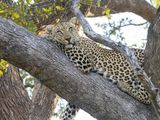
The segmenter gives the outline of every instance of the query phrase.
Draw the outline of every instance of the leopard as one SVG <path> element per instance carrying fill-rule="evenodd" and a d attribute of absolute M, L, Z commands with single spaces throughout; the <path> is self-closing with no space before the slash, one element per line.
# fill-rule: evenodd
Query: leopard
<path fill-rule="evenodd" d="M 86 74 L 91 72 L 95 72 L 101 75 L 105 78 L 106 78 L 115 84 L 117 84 L 117 87 L 124 92 L 128 94 L 139 101 L 145 104 L 151 104 L 150 95 L 145 88 L 142 82 L 136 76 L 130 64 L 125 56 L 121 53 L 117 51 L 103 47 L 96 42 L 89 38 L 80 36 L 73 23 L 69 22 L 61 22 L 47 28 L 48 39 L 55 43 L 76 67 Z M 72 103 L 68 103 L 64 113 L 61 117 L 61 120 L 74 120 L 76 114 L 80 108 Z M 143 69 L 144 59 L 144 51 L 143 49 L 131 48 L 137 58 L 138 62 L 142 69 Z"/>

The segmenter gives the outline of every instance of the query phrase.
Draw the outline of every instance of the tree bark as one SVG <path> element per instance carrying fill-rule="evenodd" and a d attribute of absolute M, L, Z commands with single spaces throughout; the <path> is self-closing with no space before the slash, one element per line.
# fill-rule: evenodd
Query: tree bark
<path fill-rule="evenodd" d="M 0 80 L 0 119 L 3 120 L 28 120 L 29 118 L 29 111 L 31 103 L 31 102 L 25 89 L 24 88 L 23 83 L 20 78 L 18 68 L 15 67 L 11 65 L 9 65 L 9 66 L 4 74 Z"/>
<path fill-rule="evenodd" d="M 23 83 L 20 76 L 19 77 L 19 72 L 18 68 L 17 68 L 12 65 L 10 65 L 0 80 L 0 97 L 1 95 L 0 104 L 0 120 L 49 120 L 53 112 L 57 102 L 57 97 L 55 93 L 43 85 L 39 83 L 37 84 L 33 94 L 32 102 L 31 102 L 25 89 L 24 88 Z"/>
<path fill-rule="evenodd" d="M 156 116 L 151 106 L 147 106 L 142 104 L 135 100 L 133 98 L 122 92 L 115 86 L 105 79 L 98 75 L 92 73 L 88 75 L 84 75 L 73 66 L 63 54 L 54 44 L 49 41 L 43 39 L 32 34 L 23 28 L 17 25 L 12 22 L 5 19 L 0 18 L 0 52 L 1 57 L 6 60 L 10 62 L 16 66 L 21 68 L 27 71 L 31 74 L 37 78 L 44 84 L 48 87 L 53 90 L 59 95 L 83 109 L 95 117 L 101 120 L 145 120 L 157 120 Z"/>
<path fill-rule="evenodd" d="M 53 113 L 55 108 L 58 101 L 58 97 L 55 93 L 45 86 L 41 84 L 41 83 L 36 80 L 36 81 L 33 93 L 32 100 L 32 107 L 31 107 L 29 120 L 50 120 L 51 117 Z"/>
<path fill-rule="evenodd" d="M 103 11 L 107 8 L 111 9 L 111 14 L 126 12 L 131 12 L 136 14 L 142 17 L 146 20 L 150 22 L 152 22 L 154 19 L 156 15 L 156 9 L 152 6 L 145 0 L 102 0 L 100 1 L 101 7 L 95 7 L 97 3 L 97 0 L 93 0 L 93 5 L 94 6 L 90 7 L 90 12 L 95 16 L 101 16 Z M 83 11 L 83 10 L 84 9 L 80 10 Z M 82 3 L 83 5 L 83 2 Z"/>
<path fill-rule="evenodd" d="M 157 16 L 155 20 L 150 26 L 148 30 L 148 34 L 147 39 L 148 41 L 146 46 L 145 55 L 145 64 L 144 66 L 146 71 L 151 78 L 152 81 L 156 87 L 160 88 L 160 63 L 159 65 L 160 57 L 160 39 L 159 41 L 160 37 L 160 10 L 157 14 Z"/>

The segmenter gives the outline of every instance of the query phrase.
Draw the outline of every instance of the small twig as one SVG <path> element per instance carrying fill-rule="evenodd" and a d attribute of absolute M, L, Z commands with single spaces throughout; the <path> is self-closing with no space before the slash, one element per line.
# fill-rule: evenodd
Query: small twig
<path fill-rule="evenodd" d="M 135 23 L 130 23 L 123 25 L 119 26 L 121 27 L 132 26 L 140 26 L 145 24 L 149 22 L 144 22 L 142 23 L 137 24 Z"/>
<path fill-rule="evenodd" d="M 124 27 L 131 26 L 141 26 L 148 23 L 149 22 L 138 23 L 140 24 L 132 23 L 131 22 L 127 24 L 122 24 L 123 21 L 120 21 L 119 25 L 115 26 L 114 22 L 112 26 L 112 22 L 111 25 L 109 22 L 109 26 L 113 28 L 109 34 L 109 36 L 115 32 L 115 31 L 119 30 Z"/>

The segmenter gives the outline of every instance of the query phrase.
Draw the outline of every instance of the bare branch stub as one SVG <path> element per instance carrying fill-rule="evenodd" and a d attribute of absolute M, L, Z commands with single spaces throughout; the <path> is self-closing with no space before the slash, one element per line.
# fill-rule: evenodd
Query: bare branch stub
<path fill-rule="evenodd" d="M 156 92 L 158 89 L 153 85 L 151 81 L 147 75 L 144 70 L 141 69 L 140 65 L 139 65 L 136 57 L 135 56 L 133 51 L 128 47 L 124 45 L 120 42 L 115 42 L 106 37 L 100 35 L 94 32 L 90 25 L 89 24 L 85 19 L 84 15 L 82 13 L 79 9 L 78 5 L 80 2 L 80 0 L 73 0 L 72 3 L 71 9 L 80 22 L 86 35 L 90 38 L 96 42 L 100 43 L 104 45 L 113 49 L 114 50 L 121 52 L 128 60 L 129 61 L 132 68 L 136 76 L 141 80 L 150 94 L 151 94 L 152 102 L 153 107 L 154 107 L 158 117 L 160 118 L 160 105 L 159 107 L 156 99 L 158 95 L 156 94 L 160 92 Z M 144 79 L 146 80 L 143 80 Z"/>

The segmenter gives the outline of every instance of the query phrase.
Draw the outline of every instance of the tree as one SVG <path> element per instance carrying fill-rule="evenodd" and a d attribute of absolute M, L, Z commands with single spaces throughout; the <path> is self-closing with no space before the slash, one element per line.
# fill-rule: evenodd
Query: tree
<path fill-rule="evenodd" d="M 26 91 L 23 86 L 22 81 L 17 68 L 11 65 L 9 65 L 9 66 L 4 74 L 1 78 L 0 83 L 0 93 L 1 99 L 0 106 L 0 113 L 1 119 L 6 120 L 27 120 L 29 116 L 29 110 L 31 106 L 31 102 Z"/>
<path fill-rule="evenodd" d="M 88 112 L 95 117 L 103 120 L 107 119 L 118 120 L 116 119 L 130 120 L 128 119 L 139 120 L 147 119 L 158 120 L 152 108 L 148 106 L 143 105 L 132 98 L 123 93 L 110 83 L 103 78 L 95 74 L 84 75 L 73 66 L 56 46 L 51 42 L 39 37 L 34 35 L 23 28 L 6 19 L 0 18 L 0 56 L 14 65 L 27 71 L 41 81 L 41 83 L 45 85 L 67 100 L 77 105 Z M 141 16 L 147 20 L 151 23 L 150 29 L 152 34 L 149 33 L 149 44 L 151 47 L 153 41 L 158 39 L 158 35 L 159 21 L 158 22 L 159 15 L 156 17 L 156 9 L 143 0 L 138 0 L 126 1 L 128 0 L 114 1 L 105 1 L 110 8 L 112 12 L 110 13 L 128 11 L 133 12 Z M 87 31 L 89 27 L 84 25 L 85 21 L 81 18 L 82 14 L 79 14 L 74 8 L 74 14 L 78 17 L 82 24 L 82 25 Z M 95 15 L 101 15 L 100 12 L 103 9 L 99 9 L 95 11 Z M 152 58 L 148 57 L 148 67 L 153 69 L 150 65 Z M 98 39 L 97 42 L 101 42 L 102 44 L 106 44 L 105 42 Z M 159 53 L 157 44 L 154 48 Z M 157 53 L 154 60 L 159 60 Z M 150 54 L 146 52 L 146 57 L 149 56 Z M 82 7 L 82 11 L 85 11 L 85 4 L 83 9 Z M 89 36 L 95 39 L 93 34 Z M 90 11 L 94 10 L 91 5 Z M 118 50 L 117 46 L 111 46 L 116 48 Z M 148 75 L 152 77 L 152 73 Z M 156 76 L 159 76 L 157 71 Z M 92 4 L 95 5 L 94 1 Z M 157 65 L 158 63 L 153 62 Z M 105 3 L 101 5 L 106 5 Z M 147 12 L 145 11 L 147 7 Z M 99 14 L 97 13 L 99 10 Z"/>
<path fill-rule="evenodd" d="M 41 82 L 35 81 L 38 83 L 36 83 L 33 91 L 32 102 L 32 107 L 31 107 L 29 116 L 30 120 L 49 120 L 52 116 L 52 114 L 56 106 L 58 98 L 56 94 L 45 86 L 40 83 Z"/>

